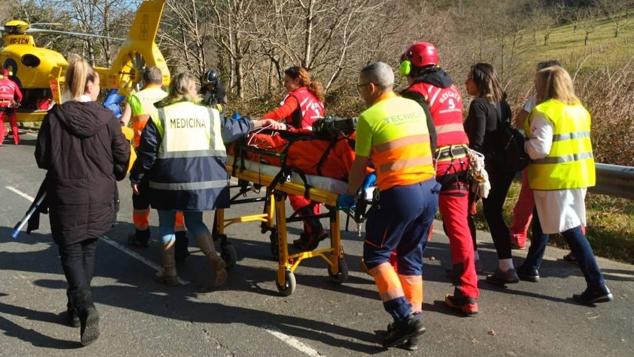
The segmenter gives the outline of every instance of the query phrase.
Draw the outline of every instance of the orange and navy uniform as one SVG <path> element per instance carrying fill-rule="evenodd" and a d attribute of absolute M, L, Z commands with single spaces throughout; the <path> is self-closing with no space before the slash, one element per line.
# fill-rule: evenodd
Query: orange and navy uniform
<path fill-rule="evenodd" d="M 364 262 L 374 279 L 385 309 L 396 320 L 401 320 L 422 310 L 423 291 L 422 282 L 422 255 L 437 206 L 439 188 L 434 178 L 435 172 L 432 157 L 431 146 L 424 109 L 414 101 L 397 96 L 392 92 L 386 92 L 374 104 L 359 116 L 356 135 L 356 155 L 369 158 L 376 170 L 379 201 L 368 212 L 366 235 L 364 243 Z M 398 251 L 398 274 L 389 262 L 391 251 Z"/>
<path fill-rule="evenodd" d="M 360 115 L 357 127 L 356 155 L 370 157 L 377 173 L 377 186 L 382 191 L 398 186 L 410 185 L 434 178 L 434 170 L 429 133 L 425 120 L 425 113 L 416 102 L 396 96 L 392 91 L 384 95 L 379 101 Z"/>

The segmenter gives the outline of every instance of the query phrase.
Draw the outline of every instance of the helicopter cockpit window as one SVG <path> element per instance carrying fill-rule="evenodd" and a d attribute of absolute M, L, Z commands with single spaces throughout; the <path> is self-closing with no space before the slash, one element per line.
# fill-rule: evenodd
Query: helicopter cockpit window
<path fill-rule="evenodd" d="M 24 54 L 26 55 L 22 56 L 21 61 L 25 66 L 34 68 L 39 66 L 41 62 L 39 58 L 36 56 L 32 54 Z"/>

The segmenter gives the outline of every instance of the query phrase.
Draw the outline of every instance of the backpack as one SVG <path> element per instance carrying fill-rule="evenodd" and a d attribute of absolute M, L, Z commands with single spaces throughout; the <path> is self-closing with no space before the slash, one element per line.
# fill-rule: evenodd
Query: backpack
<path fill-rule="evenodd" d="M 524 137 L 520 131 L 511 126 L 510 113 L 504 116 L 499 102 L 496 106 L 498 124 L 496 138 L 496 146 L 494 154 L 494 160 L 500 169 L 507 172 L 515 172 L 522 171 L 528 164 L 530 159 L 524 149 Z"/>

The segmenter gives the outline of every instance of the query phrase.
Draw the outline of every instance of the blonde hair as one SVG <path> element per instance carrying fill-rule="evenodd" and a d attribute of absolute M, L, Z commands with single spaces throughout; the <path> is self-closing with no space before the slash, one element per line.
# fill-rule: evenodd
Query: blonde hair
<path fill-rule="evenodd" d="M 94 82 L 97 77 L 98 79 L 98 74 L 88 62 L 79 55 L 71 55 L 69 58 L 69 64 L 65 76 L 65 84 L 66 88 L 70 93 L 72 98 L 76 98 L 86 93 L 87 85 L 90 82 Z"/>
<path fill-rule="evenodd" d="M 567 104 L 576 104 L 580 102 L 579 98 L 575 94 L 573 82 L 568 72 L 563 68 L 559 66 L 551 66 L 540 70 L 537 72 L 535 81 L 537 102 L 540 103 L 549 99 L 556 99 Z"/>
<path fill-rule="evenodd" d="M 196 92 L 197 80 L 191 73 L 185 72 L 181 72 L 183 73 L 176 74 L 171 80 L 169 87 L 169 93 L 167 99 L 168 102 L 188 101 L 197 103 L 199 100 L 198 94 Z M 193 86 L 193 92 L 197 94 L 189 93 Z"/>
<path fill-rule="evenodd" d="M 310 92 L 311 92 L 323 103 L 325 99 L 325 91 L 321 82 L 312 79 L 310 74 L 306 68 L 297 66 L 293 66 L 284 71 L 285 74 L 292 79 L 299 79 L 300 86 L 304 86 L 308 88 Z"/>

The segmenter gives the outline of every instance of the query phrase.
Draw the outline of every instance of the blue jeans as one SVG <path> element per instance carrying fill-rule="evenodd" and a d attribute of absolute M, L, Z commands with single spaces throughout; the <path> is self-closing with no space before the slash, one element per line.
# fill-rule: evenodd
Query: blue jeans
<path fill-rule="evenodd" d="M 561 232 L 566 239 L 583 273 L 588 286 L 593 289 L 604 287 L 605 281 L 594 256 L 593 251 L 580 226 Z M 549 235 L 543 233 L 537 212 L 537 210 L 534 210 L 533 217 L 531 246 L 529 248 L 528 254 L 523 266 L 538 270 L 543 260 L 543 256 L 549 239 Z"/>
<path fill-rule="evenodd" d="M 159 234 L 163 245 L 167 245 L 175 240 L 175 232 L 174 227 L 176 210 L 158 210 L 159 220 Z M 184 211 L 185 224 L 188 231 L 195 237 L 203 235 L 210 235 L 210 233 L 203 221 L 203 211 Z"/>

